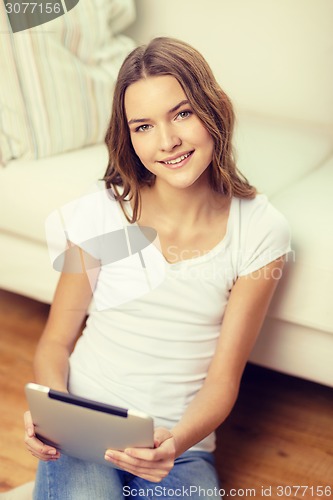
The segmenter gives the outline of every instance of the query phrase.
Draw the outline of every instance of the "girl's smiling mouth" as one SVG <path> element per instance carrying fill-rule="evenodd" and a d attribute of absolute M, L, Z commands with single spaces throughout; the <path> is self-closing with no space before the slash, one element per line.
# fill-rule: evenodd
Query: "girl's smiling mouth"
<path fill-rule="evenodd" d="M 160 160 L 159 163 L 161 163 L 165 165 L 170 168 L 177 168 L 183 166 L 191 156 L 194 152 L 194 150 L 193 150 L 186 153 L 184 153 L 178 156 L 171 157 L 165 160 Z"/>

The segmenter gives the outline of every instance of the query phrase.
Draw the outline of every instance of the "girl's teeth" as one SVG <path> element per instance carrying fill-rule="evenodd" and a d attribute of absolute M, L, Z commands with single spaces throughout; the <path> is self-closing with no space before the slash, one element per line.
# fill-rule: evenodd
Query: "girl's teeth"
<path fill-rule="evenodd" d="M 180 157 L 174 160 L 168 161 L 163 162 L 167 164 L 173 164 L 171 165 L 179 163 L 185 159 L 191 154 L 189 152 L 188 154 L 180 156 Z"/>

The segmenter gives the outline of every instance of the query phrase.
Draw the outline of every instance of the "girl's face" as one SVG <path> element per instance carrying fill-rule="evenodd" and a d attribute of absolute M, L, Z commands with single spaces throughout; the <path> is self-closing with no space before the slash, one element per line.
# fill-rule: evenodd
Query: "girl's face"
<path fill-rule="evenodd" d="M 156 182 L 162 182 L 177 188 L 185 188 L 194 184 L 206 170 L 211 163 L 214 147 L 213 139 L 197 116 L 195 115 L 179 82 L 173 76 L 157 76 L 139 80 L 128 87 L 125 93 L 125 110 L 130 132 L 131 140 L 135 151 L 144 166 L 151 172 L 156 175 Z"/>

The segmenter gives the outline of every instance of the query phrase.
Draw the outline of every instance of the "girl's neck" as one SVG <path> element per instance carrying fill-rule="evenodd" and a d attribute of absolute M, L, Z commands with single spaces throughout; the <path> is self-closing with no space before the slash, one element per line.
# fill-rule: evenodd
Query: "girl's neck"
<path fill-rule="evenodd" d="M 158 181 L 158 178 L 152 187 L 147 187 L 142 190 L 142 214 L 154 212 L 159 220 L 164 219 L 168 225 L 183 223 L 181 225 L 192 226 L 197 224 L 199 220 L 208 219 L 212 213 L 222 208 L 225 204 L 225 197 L 212 191 L 207 181 L 201 182 L 199 180 L 193 185 L 184 189 L 177 188 Z"/>

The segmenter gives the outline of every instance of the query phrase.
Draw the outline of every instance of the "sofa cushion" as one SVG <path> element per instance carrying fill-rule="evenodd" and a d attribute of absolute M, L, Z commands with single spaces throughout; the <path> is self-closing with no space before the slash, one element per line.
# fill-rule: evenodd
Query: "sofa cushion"
<path fill-rule="evenodd" d="M 269 196 L 275 195 L 287 187 L 292 183 L 302 178 L 313 169 L 322 164 L 325 159 L 332 153 L 332 134 L 325 128 L 316 127 L 272 118 L 243 113 L 238 113 L 235 134 L 235 141 L 236 157 L 239 168 L 253 185 Z"/>
<path fill-rule="evenodd" d="M 332 221 L 333 207 L 332 187 L 333 183 L 333 157 L 325 164 L 285 191 L 272 199 L 272 203 L 287 217 L 291 227 L 293 253 L 289 255 L 287 266 L 288 270 L 279 287 L 271 305 L 269 313 L 270 316 L 309 327 L 325 331 L 333 334 L 333 310 L 332 306 L 333 286 L 333 225 Z"/>
<path fill-rule="evenodd" d="M 97 180 L 102 177 L 107 165 L 108 156 L 106 145 L 96 145 L 75 151 L 35 161 L 16 160 L 9 163 L 4 169 L 0 169 L 0 230 L 13 234 L 18 237 L 45 242 L 45 220 L 52 211 L 81 195 Z"/>
<path fill-rule="evenodd" d="M 64 15 L 40 26 L 17 33 L 12 35 L 4 9 L 0 9 L 0 29 L 2 34 L 0 48 L 0 65 L 2 69 L 2 77 L 0 81 L 0 161 L 3 165 L 13 158 L 33 159 L 45 157 L 101 142 L 104 138 L 110 112 L 113 86 L 121 63 L 126 55 L 134 46 L 134 41 L 118 32 L 133 20 L 134 14 L 133 0 L 80 0 L 76 6 Z"/>

